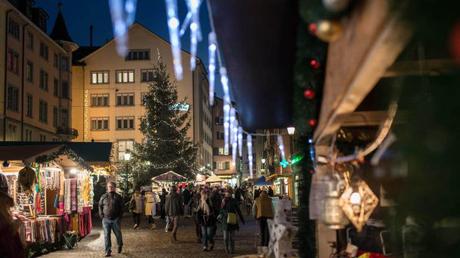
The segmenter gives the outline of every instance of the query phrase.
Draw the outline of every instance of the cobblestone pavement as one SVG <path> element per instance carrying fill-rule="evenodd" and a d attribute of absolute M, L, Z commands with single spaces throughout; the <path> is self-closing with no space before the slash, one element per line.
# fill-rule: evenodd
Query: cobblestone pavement
<path fill-rule="evenodd" d="M 194 257 L 232 257 L 225 254 L 223 242 L 222 231 L 218 228 L 215 240 L 215 246 L 213 251 L 203 252 L 201 244 L 197 243 L 194 228 L 194 224 L 192 218 L 181 218 L 177 236 L 178 240 L 175 244 L 171 240 L 171 234 L 164 231 L 164 222 L 156 220 L 158 228 L 151 230 L 145 220 L 141 221 L 141 225 L 137 230 L 132 229 L 132 221 L 128 216 L 122 220 L 122 230 L 124 245 L 122 254 L 116 253 L 116 242 L 115 237 L 112 233 L 112 241 L 113 257 L 185 257 L 189 258 Z M 91 234 L 86 237 L 79 242 L 77 247 L 71 250 L 63 250 L 54 252 L 41 256 L 49 258 L 64 258 L 102 257 L 104 248 L 104 239 L 101 225 L 96 225 L 93 229 Z M 258 232 L 255 220 L 250 220 L 244 225 L 240 225 L 240 231 L 236 232 L 235 253 L 233 256 L 256 253 L 256 232 Z"/>

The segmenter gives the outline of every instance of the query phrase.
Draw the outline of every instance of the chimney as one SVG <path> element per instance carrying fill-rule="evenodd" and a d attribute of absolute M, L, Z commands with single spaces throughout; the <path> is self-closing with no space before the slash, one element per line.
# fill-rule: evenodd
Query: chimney
<path fill-rule="evenodd" d="M 93 47 L 93 25 L 90 25 L 90 47 Z"/>

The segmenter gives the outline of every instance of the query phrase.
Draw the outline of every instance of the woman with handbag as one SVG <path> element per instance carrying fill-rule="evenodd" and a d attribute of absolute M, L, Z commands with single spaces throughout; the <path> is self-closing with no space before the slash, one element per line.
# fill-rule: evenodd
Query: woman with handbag
<path fill-rule="evenodd" d="M 235 246 L 234 239 L 234 231 L 239 230 L 238 217 L 239 217 L 242 223 L 245 224 L 244 218 L 240 210 L 238 203 L 232 196 L 231 189 L 229 189 L 225 192 L 225 196 L 222 201 L 221 210 L 219 215 L 219 219 L 222 224 L 222 226 L 224 241 L 225 250 L 227 254 L 233 254 Z"/>
<path fill-rule="evenodd" d="M 213 208 L 207 192 L 203 190 L 201 194 L 197 214 L 198 219 L 201 226 L 202 237 L 203 251 L 209 251 L 213 250 L 214 246 L 214 228 L 216 224 L 215 210 Z"/>
<path fill-rule="evenodd" d="M 141 188 L 137 187 L 131 198 L 130 203 L 130 209 L 133 214 L 133 218 L 134 224 L 133 228 L 136 229 L 139 227 L 141 214 L 144 212 L 144 197 L 139 190 Z"/>

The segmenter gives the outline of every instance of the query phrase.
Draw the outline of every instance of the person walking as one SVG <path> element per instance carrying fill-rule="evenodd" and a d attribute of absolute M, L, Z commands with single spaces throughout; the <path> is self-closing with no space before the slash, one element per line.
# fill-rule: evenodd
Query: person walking
<path fill-rule="evenodd" d="M 174 184 L 171 188 L 171 191 L 166 198 L 165 204 L 165 208 L 166 214 L 167 215 L 169 219 L 169 223 L 172 224 L 172 239 L 173 241 L 177 241 L 177 233 L 179 217 L 183 214 L 183 210 L 181 194 L 177 193 L 177 188 Z M 166 229 L 167 231 L 168 225 L 168 224 L 167 224 Z"/>
<path fill-rule="evenodd" d="M 123 212 L 123 201 L 121 196 L 116 191 L 116 183 L 111 181 L 107 183 L 107 193 L 103 194 L 100 199 L 98 207 L 99 209 L 99 215 L 102 219 L 102 223 L 104 232 L 105 248 L 105 256 L 107 257 L 111 256 L 112 251 L 111 248 L 111 231 L 113 231 L 116 237 L 117 241 L 118 249 L 118 253 L 121 253 L 123 244 L 121 228 L 121 220 Z"/>
<path fill-rule="evenodd" d="M 184 187 L 184 191 L 183 189 L 182 194 L 184 205 L 184 216 L 186 217 L 190 217 L 191 213 L 191 207 L 190 209 L 191 199 L 191 193 L 188 187 Z"/>
<path fill-rule="evenodd" d="M 199 188 L 198 188 L 194 190 L 192 194 L 192 199 L 191 204 L 192 214 L 195 226 L 195 233 L 197 238 L 197 242 L 200 243 L 202 242 L 202 236 L 200 220 L 198 214 L 199 205 L 201 197 L 200 190 Z"/>
<path fill-rule="evenodd" d="M 225 196 L 222 202 L 221 208 L 219 216 L 222 226 L 224 241 L 225 250 L 227 254 L 233 254 L 235 249 L 234 236 L 235 231 L 239 230 L 238 216 L 243 224 L 246 224 L 240 210 L 239 206 L 236 200 L 232 198 L 232 194 L 230 188 L 225 192 Z"/>
<path fill-rule="evenodd" d="M 150 224 L 152 224 L 151 229 L 155 229 L 156 227 L 154 219 L 155 218 L 153 217 L 157 215 L 157 211 L 156 204 L 157 204 L 156 195 L 155 193 L 151 191 L 147 191 L 144 196 L 145 204 L 145 216 L 147 217 L 149 225 Z"/>
<path fill-rule="evenodd" d="M 255 217 L 258 221 L 260 226 L 261 246 L 268 246 L 270 236 L 267 221 L 267 219 L 272 219 L 273 217 L 273 211 L 271 198 L 268 195 L 266 191 L 262 191 L 259 196 L 255 201 Z"/>
<path fill-rule="evenodd" d="M 18 231 L 18 227 L 13 220 L 13 216 L 10 211 L 11 208 L 14 207 L 14 200 L 8 194 L 8 185 L 6 177 L 0 172 L 0 248 L 0 257 L 22 258 L 26 257 L 25 249 L 19 235 Z"/>
<path fill-rule="evenodd" d="M 145 213 L 144 212 L 144 197 L 139 190 L 139 187 L 136 187 L 136 189 L 132 196 L 131 200 L 130 201 L 130 210 L 132 211 L 133 215 L 133 221 L 134 223 L 133 228 L 136 229 L 139 227 L 141 214 Z"/>
<path fill-rule="evenodd" d="M 216 211 L 214 210 L 211 202 L 206 191 L 202 190 L 197 214 L 201 227 L 202 237 L 203 251 L 212 251 L 214 247 L 214 228 L 216 225 L 216 214 L 215 216 Z"/>
<path fill-rule="evenodd" d="M 162 191 L 160 195 L 160 217 L 161 219 L 165 219 L 165 204 L 167 194 L 168 196 L 168 191 L 167 193 L 166 189 L 162 188 Z"/>

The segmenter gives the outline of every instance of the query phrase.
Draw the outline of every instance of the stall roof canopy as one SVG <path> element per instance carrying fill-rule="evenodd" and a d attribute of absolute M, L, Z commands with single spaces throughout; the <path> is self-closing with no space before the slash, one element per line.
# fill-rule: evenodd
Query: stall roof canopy
<path fill-rule="evenodd" d="M 297 24 L 298 18 L 297 1 L 287 0 L 245 0 L 233 1 L 211 0 L 212 21 L 214 25 L 222 57 L 227 69 L 234 97 L 242 125 L 247 130 L 282 128 L 292 124 L 292 116 L 293 68 L 295 61 L 295 53 Z"/>
<path fill-rule="evenodd" d="M 110 158 L 112 146 L 112 143 L 107 142 L 0 142 L 0 160 L 25 160 L 38 154 L 43 155 L 44 152 L 48 152 L 58 147 L 65 146 L 71 149 L 76 154 L 87 162 L 110 162 Z"/>
<path fill-rule="evenodd" d="M 169 171 L 159 175 L 152 178 L 152 181 L 177 181 L 182 180 L 187 178 L 173 171 Z"/>
<path fill-rule="evenodd" d="M 58 149 L 63 145 L 60 144 L 38 145 L 31 146 L 25 145 L 4 145 L 5 142 L 1 142 L 0 147 L 0 160 L 26 160 L 54 151 Z"/>

